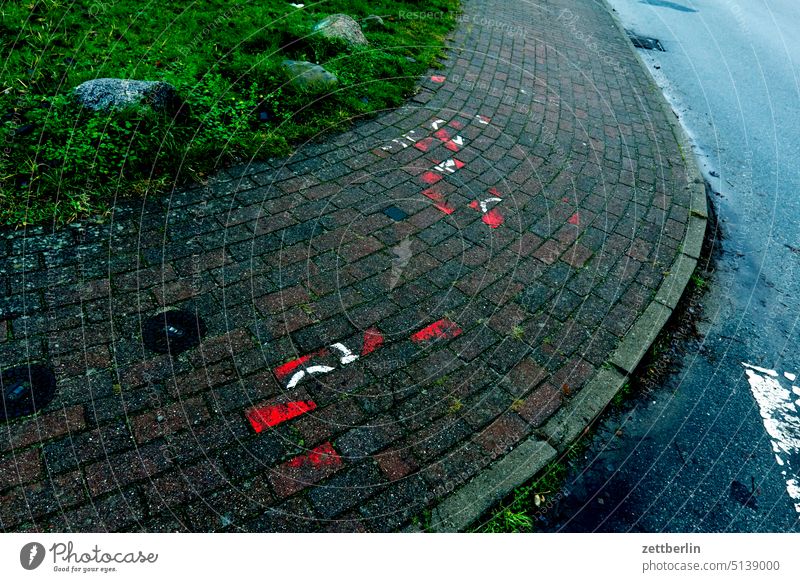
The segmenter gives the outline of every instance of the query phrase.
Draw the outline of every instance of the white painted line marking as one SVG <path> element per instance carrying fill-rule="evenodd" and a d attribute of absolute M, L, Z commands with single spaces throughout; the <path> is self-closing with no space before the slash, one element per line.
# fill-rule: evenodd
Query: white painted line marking
<path fill-rule="evenodd" d="M 776 371 L 758 367 L 742 362 L 754 397 L 759 406 L 765 428 L 772 440 L 772 447 L 779 465 L 787 467 L 787 471 L 791 469 L 792 458 L 800 458 L 800 418 L 799 411 L 793 400 L 792 391 L 782 386 L 779 380 L 780 376 Z M 800 514 L 800 489 L 797 475 L 791 475 L 786 481 L 787 492 L 794 502 L 796 511 Z"/>
<path fill-rule="evenodd" d="M 488 203 L 493 202 L 501 202 L 502 200 L 501 198 L 495 197 L 491 197 L 479 202 L 481 210 L 484 214 L 488 212 Z"/>
<path fill-rule="evenodd" d="M 307 370 L 302 370 L 294 374 L 288 383 L 286 387 L 290 389 L 295 387 L 303 378 L 306 374 L 310 375 L 315 374 L 327 373 L 332 371 L 335 369 L 333 367 L 321 365 L 316 366 L 312 366 L 306 369 Z"/>
<path fill-rule="evenodd" d="M 784 372 L 784 376 L 790 381 L 794 382 L 796 379 L 796 374 L 787 372 Z"/>
<path fill-rule="evenodd" d="M 353 362 L 358 359 L 359 355 L 354 355 L 348 348 L 341 343 L 335 343 L 330 346 L 338 351 L 343 354 L 340 360 L 341 364 L 345 365 Z"/>
<path fill-rule="evenodd" d="M 431 128 L 434 130 L 438 130 L 442 125 L 446 124 L 446 121 L 441 119 L 435 119 L 431 124 Z"/>

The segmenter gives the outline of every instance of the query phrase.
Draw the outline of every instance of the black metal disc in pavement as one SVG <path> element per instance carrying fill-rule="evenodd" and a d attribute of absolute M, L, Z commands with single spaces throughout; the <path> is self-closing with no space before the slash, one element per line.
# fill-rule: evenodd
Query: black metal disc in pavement
<path fill-rule="evenodd" d="M 174 310 L 161 313 L 150 318 L 143 323 L 143 341 L 146 347 L 158 353 L 168 353 L 176 355 L 199 344 L 201 339 L 206 334 L 206 325 L 198 315 L 187 311 L 179 310 Z"/>
<path fill-rule="evenodd" d="M 0 404 L 0 420 L 10 420 L 22 416 L 29 415 L 47 406 L 55 398 L 56 388 L 55 377 L 51 368 L 38 364 L 32 364 L 28 366 L 19 366 L 5 369 L 0 376 L 0 393 L 2 397 Z"/>

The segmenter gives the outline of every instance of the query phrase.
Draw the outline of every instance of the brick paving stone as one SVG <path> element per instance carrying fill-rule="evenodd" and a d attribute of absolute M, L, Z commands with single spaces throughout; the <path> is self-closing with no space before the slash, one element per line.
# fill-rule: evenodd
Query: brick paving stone
<path fill-rule="evenodd" d="M 421 90 L 406 106 L 359 123 L 350 130 L 298 148 L 289 159 L 253 162 L 221 171 L 205 184 L 174 191 L 168 199 L 117 205 L 113 225 L 83 221 L 58 230 L 41 227 L 3 231 L 0 245 L 0 360 L 7 365 L 38 361 L 53 366 L 59 387 L 55 400 L 37 415 L 0 424 L 0 529 L 17 531 L 390 531 L 402 528 L 539 428 L 598 372 L 654 295 L 681 249 L 690 217 L 691 199 L 680 149 L 658 94 L 601 3 L 551 0 L 547 16 L 529 3 L 464 0 L 465 15 L 495 14 L 504 20 L 525 23 L 527 35 L 516 35 L 479 18 L 458 24 L 442 69 L 420 80 Z M 201 344 L 175 357 L 152 354 L 141 343 L 142 321 L 172 306 L 197 311 L 208 327 Z M 314 407 L 256 434 L 245 415 L 252 406 L 293 400 L 314 401 Z M 416 333 L 443 318 L 458 326 L 458 334 Z M 392 141 L 413 130 L 421 147 L 403 147 Z M 309 354 L 289 376 L 276 374 L 275 368 Z M 575 14 L 574 20 L 555 18 L 564 8 Z M 593 39 L 592 46 L 573 41 L 578 35 Z M 366 331 L 380 342 L 365 347 Z M 385 214 L 392 205 L 408 216 Z M 463 144 L 444 143 L 458 134 Z"/>

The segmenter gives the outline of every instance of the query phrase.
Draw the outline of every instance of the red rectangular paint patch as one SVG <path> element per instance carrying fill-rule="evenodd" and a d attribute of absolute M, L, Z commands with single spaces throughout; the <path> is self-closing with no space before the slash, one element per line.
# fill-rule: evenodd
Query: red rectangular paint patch
<path fill-rule="evenodd" d="M 329 441 L 323 444 L 311 450 L 306 454 L 298 456 L 290 460 L 286 464 L 287 467 L 297 468 L 305 466 L 310 466 L 316 468 L 331 466 L 341 466 L 342 460 Z"/>
<path fill-rule="evenodd" d="M 434 133 L 434 136 L 442 141 L 446 141 L 450 139 L 451 137 L 449 133 L 446 129 L 443 128 Z"/>
<path fill-rule="evenodd" d="M 383 345 L 384 339 L 382 335 L 378 329 L 373 327 L 368 329 L 364 333 L 363 347 L 362 348 L 361 355 L 363 356 L 373 352 Z"/>
<path fill-rule="evenodd" d="M 460 335 L 462 331 L 458 325 L 447 319 L 442 319 L 422 329 L 411 336 L 411 341 L 417 343 L 434 339 L 451 339 Z"/>
<path fill-rule="evenodd" d="M 422 174 L 421 178 L 424 183 L 430 185 L 434 184 L 442 179 L 443 177 L 442 175 L 432 171 L 427 171 Z"/>
<path fill-rule="evenodd" d="M 421 151 L 426 152 L 430 149 L 430 147 L 434 140 L 430 137 L 428 137 L 418 141 L 413 146 Z"/>
<path fill-rule="evenodd" d="M 493 187 L 488 190 L 488 191 L 491 195 L 497 197 L 502 198 L 503 195 L 500 192 L 497 188 Z"/>
<path fill-rule="evenodd" d="M 311 354 L 305 355 L 290 361 L 275 368 L 274 372 L 278 379 L 282 380 L 312 358 L 316 356 L 324 354 L 326 350 L 321 350 Z"/>
<path fill-rule="evenodd" d="M 430 199 L 435 202 L 434 206 L 441 211 L 449 215 L 454 213 L 455 209 L 447 204 L 443 194 L 433 189 L 427 189 L 422 191 L 422 194 Z"/>
<path fill-rule="evenodd" d="M 270 427 L 276 426 L 284 422 L 313 410 L 318 406 L 312 401 L 291 401 L 293 402 L 282 403 L 250 408 L 245 413 L 248 420 L 256 433 L 260 433 L 264 430 Z"/>
<path fill-rule="evenodd" d="M 431 77 L 431 80 L 437 83 L 443 83 L 446 79 L 446 77 L 438 75 L 435 75 Z"/>
<path fill-rule="evenodd" d="M 458 152 L 460 149 L 458 145 L 451 140 L 449 140 L 444 143 L 445 147 L 450 150 L 454 152 Z"/>
<path fill-rule="evenodd" d="M 482 221 L 490 227 L 493 228 L 497 228 L 503 224 L 504 220 L 502 215 L 499 210 L 495 208 L 488 211 L 482 217 Z"/>

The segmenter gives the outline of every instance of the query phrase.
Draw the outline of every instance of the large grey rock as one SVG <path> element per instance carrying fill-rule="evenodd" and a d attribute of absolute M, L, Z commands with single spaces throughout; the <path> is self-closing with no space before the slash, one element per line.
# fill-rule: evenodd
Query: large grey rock
<path fill-rule="evenodd" d="M 344 40 L 347 44 L 363 45 L 367 45 L 368 41 L 364 35 L 359 24 L 350 16 L 343 14 L 334 14 L 323 20 L 314 26 L 314 31 L 326 38 Z"/>
<path fill-rule="evenodd" d="M 74 92 L 80 103 L 87 108 L 98 111 L 102 110 L 119 109 L 145 103 L 157 110 L 167 110 L 173 108 L 180 101 L 176 90 L 171 84 L 161 81 L 146 81 L 112 78 L 98 78 L 83 83 L 76 87 Z"/>
<path fill-rule="evenodd" d="M 315 92 L 320 92 L 333 90 L 338 84 L 338 79 L 334 74 L 327 71 L 322 66 L 305 61 L 284 60 L 282 65 L 289 75 L 291 80 L 292 85 L 300 89 Z"/>

